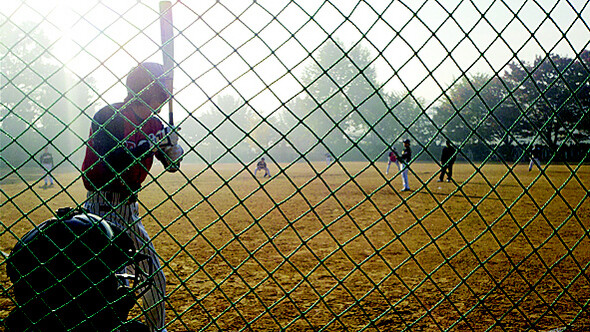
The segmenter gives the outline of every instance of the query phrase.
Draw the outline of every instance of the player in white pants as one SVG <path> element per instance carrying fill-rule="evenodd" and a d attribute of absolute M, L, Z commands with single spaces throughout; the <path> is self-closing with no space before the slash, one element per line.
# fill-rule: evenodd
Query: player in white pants
<path fill-rule="evenodd" d="M 409 184 L 408 178 L 409 164 L 411 160 L 411 154 L 410 141 L 411 140 L 407 139 L 403 141 L 404 145 L 404 149 L 402 152 L 402 154 L 399 159 L 401 162 L 400 170 L 402 175 L 402 181 L 403 187 L 401 191 L 409 191 L 411 190 Z"/>
<path fill-rule="evenodd" d="M 154 282 L 152 289 L 143 295 L 142 302 L 147 325 L 151 331 L 165 332 L 165 277 L 160 265 L 157 253 L 140 219 L 138 210 L 137 195 L 152 166 L 155 157 L 162 162 L 167 171 L 174 172 L 179 169 L 183 151 L 178 143 L 179 137 L 173 128 L 165 127 L 159 118 L 154 116 L 171 96 L 165 87 L 165 77 L 163 67 L 155 63 L 142 63 L 131 71 L 127 77 L 126 83 L 129 93 L 124 102 L 105 106 L 94 115 L 91 126 L 90 135 L 82 168 L 84 185 L 89 192 L 85 206 L 89 211 L 121 226 L 132 238 L 137 250 L 150 257 L 153 265 L 146 263 L 140 265 Z"/>
<path fill-rule="evenodd" d="M 535 145 L 531 152 L 529 167 L 528 171 L 530 172 L 532 170 L 533 166 L 535 166 L 540 170 L 542 169 L 541 165 L 540 158 L 542 154 L 542 150 L 540 145 Z"/>
<path fill-rule="evenodd" d="M 51 174 L 52 171 L 54 166 L 53 155 L 49 152 L 49 148 L 46 146 L 43 153 L 41 154 L 40 158 L 40 162 L 42 166 L 46 173 L 44 177 L 44 186 L 41 188 L 45 188 L 48 187 L 48 181 L 50 187 L 54 185 L 53 178 Z"/>
<path fill-rule="evenodd" d="M 165 289 L 166 283 L 165 276 L 161 268 L 158 256 L 147 232 L 140 219 L 138 208 L 138 202 L 122 199 L 120 194 L 105 192 L 89 192 L 84 207 L 91 213 L 102 217 L 114 223 L 129 234 L 139 252 L 148 256 L 152 264 L 144 260 L 139 263 L 140 267 L 152 281 L 153 285 L 142 297 L 143 302 L 142 304 L 147 320 L 147 325 L 152 326 L 163 327 L 165 320 Z M 125 272 L 131 274 L 137 273 L 137 271 L 130 270 Z M 160 329 L 152 328 L 152 331 L 165 331 Z"/>

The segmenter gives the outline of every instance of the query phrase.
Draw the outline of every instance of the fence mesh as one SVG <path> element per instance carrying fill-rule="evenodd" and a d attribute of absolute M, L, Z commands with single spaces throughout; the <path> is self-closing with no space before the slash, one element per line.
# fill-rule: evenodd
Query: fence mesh
<path fill-rule="evenodd" d="M 323 330 L 442 331 L 487 330 L 582 331 L 590 328 L 589 234 L 590 70 L 590 8 L 584 0 L 390 1 L 172 1 L 174 54 L 174 119 L 183 153 L 180 171 L 171 173 L 157 161 L 140 167 L 148 173 L 140 188 L 123 188 L 138 201 L 139 216 L 156 250 L 166 282 L 166 330 Z M 89 175 L 82 162 L 98 129 L 108 126 L 92 118 L 99 109 L 125 99 L 125 77 L 140 62 L 163 62 L 158 1 L 72 1 L 22 0 L 5 3 L 0 11 L 1 86 L 0 111 L 0 218 L 1 282 L 0 317 L 5 325 L 10 312 L 26 305 L 6 273 L 10 252 L 22 236 L 65 206 L 82 207 L 88 199 L 83 180 Z M 134 306 L 128 318 L 144 321 L 144 306 Z M 153 116 L 167 125 L 167 107 Z M 138 165 L 115 170 L 118 178 Z M 409 141 L 412 155 L 406 160 L 405 140 Z M 447 141 L 454 150 L 447 156 L 443 151 Z M 264 157 L 267 169 L 257 167 Z M 48 151 L 52 163 L 41 157 Z M 141 126 L 133 130 L 148 135 Z M 56 284 L 68 281 L 59 275 Z"/>

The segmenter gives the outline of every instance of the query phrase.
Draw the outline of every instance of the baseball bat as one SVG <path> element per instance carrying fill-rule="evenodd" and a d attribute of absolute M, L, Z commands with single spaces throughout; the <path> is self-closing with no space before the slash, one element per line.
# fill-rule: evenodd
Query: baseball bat
<path fill-rule="evenodd" d="M 173 90 L 173 78 L 174 56 L 173 20 L 172 11 L 172 6 L 170 1 L 160 1 L 159 5 L 160 13 L 161 43 L 161 47 L 163 58 L 163 64 L 164 70 L 167 76 L 166 83 L 166 87 L 171 95 Z M 169 124 L 172 128 L 174 126 L 173 107 L 172 97 L 168 102 L 169 112 Z"/>

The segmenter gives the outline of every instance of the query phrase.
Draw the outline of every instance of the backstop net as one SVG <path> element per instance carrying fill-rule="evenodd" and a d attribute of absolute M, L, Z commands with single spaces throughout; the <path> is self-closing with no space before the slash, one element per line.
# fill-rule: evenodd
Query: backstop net
<path fill-rule="evenodd" d="M 156 0 L 132 1 L 6 0 L 0 10 L 0 251 L 0 318 L 5 325 L 10 312 L 26 306 L 6 272 L 12 250 L 25 234 L 56 214 L 58 207 L 84 207 L 91 191 L 108 200 L 124 190 L 126 199 L 120 206 L 136 206 L 161 266 L 149 274 L 166 276 L 164 303 L 167 331 L 227 330 L 482 331 L 486 330 L 582 331 L 590 329 L 589 301 L 590 219 L 588 155 L 590 151 L 590 7 L 585 0 L 319 1 L 297 0 L 234 1 L 172 1 L 167 15 L 163 15 Z M 167 104 L 138 101 L 138 90 L 128 95 L 126 78 L 131 69 L 144 62 L 160 62 L 171 60 L 173 74 L 172 125 Z M 162 154 L 160 139 L 146 129 L 139 107 L 152 108 L 146 117 L 178 134 L 183 159 L 177 173 L 151 157 Z M 90 188 L 84 184 L 89 175 L 83 164 L 89 150 L 98 156 L 91 165 L 104 167 L 103 184 Z M 112 150 L 98 151 L 96 132 L 109 126 L 128 129 L 122 135 L 108 134 Z M 127 318 L 149 323 L 149 306 L 140 299 Z M 146 138 L 151 147 L 135 155 L 135 134 Z M 161 41 L 161 21 L 172 25 L 172 39 Z M 106 124 L 94 116 L 105 107 L 111 111 Z M 140 184 L 137 188 L 121 180 L 131 173 L 146 176 L 129 180 Z M 113 150 L 123 151 L 123 158 L 106 157 Z M 116 212 L 108 218 L 130 220 Z M 29 320 L 33 325 L 51 313 Z M 118 125 L 113 120 L 129 109 Z M 107 106 L 125 102 L 129 105 L 117 108 Z M 43 298 L 43 291 L 27 296 Z M 55 277 L 56 285 L 67 279 Z"/>

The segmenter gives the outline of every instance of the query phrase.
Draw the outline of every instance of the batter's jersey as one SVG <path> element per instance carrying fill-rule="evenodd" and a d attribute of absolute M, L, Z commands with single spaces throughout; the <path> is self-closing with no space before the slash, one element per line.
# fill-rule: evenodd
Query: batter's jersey
<path fill-rule="evenodd" d="M 157 143 L 164 135 L 164 128 L 162 123 L 156 116 L 143 119 L 136 115 L 131 108 L 122 103 L 118 103 L 104 107 L 96 113 L 91 124 L 90 135 L 82 168 L 85 188 L 90 191 L 104 190 L 129 195 L 138 190 L 152 167 L 154 154 L 151 143 Z M 155 154 L 158 159 L 163 159 L 163 154 L 159 152 Z"/>

